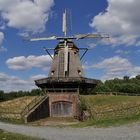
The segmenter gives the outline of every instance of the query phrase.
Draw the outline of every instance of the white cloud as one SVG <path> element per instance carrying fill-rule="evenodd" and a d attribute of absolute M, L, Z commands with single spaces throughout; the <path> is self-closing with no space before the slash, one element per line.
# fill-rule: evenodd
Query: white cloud
<path fill-rule="evenodd" d="M 94 49 L 97 45 L 99 43 L 90 43 L 86 44 L 88 45 L 90 49 Z"/>
<path fill-rule="evenodd" d="M 1 45 L 4 39 L 4 33 L 2 32 L 0 32 L 0 45 Z"/>
<path fill-rule="evenodd" d="M 102 32 L 109 33 L 113 38 L 111 42 L 111 43 L 115 45 L 119 45 L 124 44 L 129 46 L 134 45 L 136 45 L 138 40 L 140 36 L 140 27 L 139 29 L 140 22 L 139 9 L 140 5 L 140 1 L 138 0 L 124 0 L 126 1 L 120 0 L 108 0 L 108 6 L 105 12 L 100 13 L 92 19 L 92 21 L 90 24 L 91 27 L 96 29 L 98 32 Z"/>
<path fill-rule="evenodd" d="M 125 54 L 126 55 L 132 53 L 129 51 L 127 51 L 119 49 L 114 52 L 117 54 Z"/>
<path fill-rule="evenodd" d="M 25 91 L 29 91 L 35 88 L 37 88 L 37 86 L 35 86 L 34 80 L 41 78 L 45 78 L 47 76 L 43 75 L 34 75 L 25 80 L 24 80 L 20 78 L 15 76 L 11 76 L 4 73 L 1 73 L 0 71 L 0 90 L 3 90 L 7 92 L 12 91 L 17 91 L 21 90 Z"/>
<path fill-rule="evenodd" d="M 0 46 L 0 52 L 6 52 L 7 50 L 8 49 L 2 46 Z"/>
<path fill-rule="evenodd" d="M 7 50 L 5 47 L 1 46 L 4 40 L 4 33 L 2 32 L 0 32 L 0 52 L 8 51 Z"/>
<path fill-rule="evenodd" d="M 33 0 L 35 1 L 29 0 L 0 0 L 0 11 L 1 17 L 5 22 L 7 26 L 19 29 L 21 29 L 27 32 L 34 32 L 32 33 L 40 32 L 44 31 L 46 22 L 48 21 L 48 17 L 50 12 L 51 7 L 54 5 L 54 0 Z"/>
<path fill-rule="evenodd" d="M 37 75 L 32 75 L 34 76 L 30 77 L 30 80 L 34 80 L 41 79 L 48 76 L 44 75 L 45 74 L 39 74 Z"/>
<path fill-rule="evenodd" d="M 8 66 L 8 68 L 15 70 L 27 70 L 31 69 L 35 67 L 36 68 L 40 68 L 44 70 L 48 70 L 49 66 L 50 68 L 51 59 L 49 55 L 46 55 L 36 56 L 31 55 L 27 57 L 23 56 L 16 57 L 8 59 L 6 62 L 6 63 Z"/>
<path fill-rule="evenodd" d="M 139 74 L 140 74 L 140 66 L 135 66 L 131 63 L 125 58 L 119 57 L 120 56 L 115 56 L 113 57 L 104 59 L 103 61 L 99 62 L 98 63 L 91 66 L 90 67 L 86 66 L 86 68 L 97 69 L 103 70 L 103 73 L 101 77 L 101 80 L 106 80 L 116 78 L 118 77 L 119 78 L 127 75 L 133 77 L 131 76 L 135 76 Z"/>

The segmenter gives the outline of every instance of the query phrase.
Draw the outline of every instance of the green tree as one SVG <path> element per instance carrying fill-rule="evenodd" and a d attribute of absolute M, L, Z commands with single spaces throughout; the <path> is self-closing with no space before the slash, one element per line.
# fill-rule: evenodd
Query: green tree
<path fill-rule="evenodd" d="M 4 101 L 5 96 L 4 95 L 4 91 L 0 90 L 0 101 Z"/>

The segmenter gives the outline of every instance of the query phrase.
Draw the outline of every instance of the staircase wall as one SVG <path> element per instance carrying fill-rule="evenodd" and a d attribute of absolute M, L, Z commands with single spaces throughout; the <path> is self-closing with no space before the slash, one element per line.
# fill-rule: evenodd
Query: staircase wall
<path fill-rule="evenodd" d="M 38 106 L 36 106 L 38 107 L 34 109 L 26 116 L 25 121 L 25 122 L 29 122 L 37 120 L 44 118 L 49 117 L 49 98 L 48 98 Z"/>

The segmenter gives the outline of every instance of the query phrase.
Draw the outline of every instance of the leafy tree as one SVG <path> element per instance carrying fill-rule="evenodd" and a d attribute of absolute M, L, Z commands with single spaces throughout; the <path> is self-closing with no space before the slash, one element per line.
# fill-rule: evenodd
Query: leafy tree
<path fill-rule="evenodd" d="M 3 101 L 5 97 L 4 96 L 4 91 L 0 90 L 0 101 Z"/>
<path fill-rule="evenodd" d="M 136 79 L 140 80 L 140 75 L 138 75 L 137 74 Z"/>
<path fill-rule="evenodd" d="M 129 76 L 124 76 L 123 79 L 127 81 L 128 79 L 129 81 Z"/>

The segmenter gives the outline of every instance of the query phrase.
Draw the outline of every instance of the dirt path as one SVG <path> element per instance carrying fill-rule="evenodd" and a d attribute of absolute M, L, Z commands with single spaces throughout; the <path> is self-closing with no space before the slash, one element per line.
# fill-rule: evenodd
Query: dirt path
<path fill-rule="evenodd" d="M 38 127 L 29 126 L 19 125 L 8 124 L 0 122 L 0 129 L 2 129 L 10 132 L 14 132 L 30 136 L 42 138 L 49 140 L 140 140 L 140 123 L 131 124 L 131 125 L 117 127 L 103 128 L 95 128 L 91 127 L 85 128 L 63 128 L 45 127 L 47 126 L 42 127 L 38 126 Z"/>

